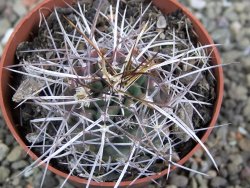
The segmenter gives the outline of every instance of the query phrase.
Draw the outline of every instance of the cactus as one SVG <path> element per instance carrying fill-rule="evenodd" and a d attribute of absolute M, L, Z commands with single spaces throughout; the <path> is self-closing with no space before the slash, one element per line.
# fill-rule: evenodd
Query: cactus
<path fill-rule="evenodd" d="M 196 135 L 192 119 L 188 114 L 190 110 L 200 116 L 199 111 L 194 105 L 211 105 L 205 101 L 198 100 L 201 94 L 192 91 L 192 87 L 201 81 L 200 77 L 205 73 L 212 74 L 208 71 L 216 66 L 209 65 L 209 55 L 205 52 L 211 45 L 203 46 L 199 44 L 193 44 L 189 39 L 178 38 L 175 29 L 170 33 L 166 33 L 169 38 L 164 40 L 160 39 L 160 34 L 165 31 L 157 31 L 155 18 L 148 13 L 152 8 L 152 4 L 143 4 L 141 13 L 132 23 L 127 17 L 128 6 L 123 12 L 119 7 L 125 3 L 118 0 L 115 5 L 110 8 L 108 16 L 104 14 L 99 6 L 96 11 L 95 18 L 91 21 L 88 12 L 81 3 L 69 8 L 75 13 L 70 16 L 62 14 L 56 9 L 50 18 L 56 21 L 60 32 L 53 33 L 44 17 L 42 26 L 46 29 L 47 37 L 51 44 L 49 48 L 29 50 L 21 52 L 35 54 L 35 58 L 19 59 L 21 64 L 6 68 L 22 75 L 25 83 L 29 80 L 36 80 L 27 84 L 33 89 L 23 88 L 24 84 L 20 84 L 12 100 L 21 104 L 30 103 L 49 112 L 44 117 L 35 117 L 29 122 L 33 132 L 28 134 L 33 137 L 27 140 L 31 143 L 30 148 L 38 148 L 42 151 L 39 164 L 48 163 L 53 159 L 59 160 L 61 165 L 67 166 L 69 174 L 89 179 L 87 187 L 91 181 L 116 181 L 115 187 L 118 187 L 121 181 L 127 178 L 135 180 L 139 178 L 152 175 L 159 172 L 151 169 L 159 160 L 170 169 L 171 165 L 177 165 L 179 158 L 175 150 L 176 141 L 183 143 L 190 138 L 201 144 L 216 166 L 214 161 L 206 147 Z M 105 20 L 108 29 L 104 32 L 97 27 L 98 20 Z M 41 55 L 43 50 L 54 54 L 48 57 Z M 58 45 L 58 36 L 63 37 L 63 42 Z M 183 78 L 191 77 L 188 82 L 182 82 Z M 188 27 L 185 34 L 189 36 Z M 37 164 L 33 163 L 31 167 Z M 168 51 L 172 53 L 164 53 Z"/>

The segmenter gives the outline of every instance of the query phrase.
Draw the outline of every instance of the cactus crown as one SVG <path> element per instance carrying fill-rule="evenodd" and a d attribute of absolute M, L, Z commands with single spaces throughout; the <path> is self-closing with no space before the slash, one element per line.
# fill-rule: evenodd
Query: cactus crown
<path fill-rule="evenodd" d="M 41 153 L 39 166 L 43 163 L 48 163 L 53 159 L 57 159 L 59 164 L 67 167 L 70 175 L 76 175 L 88 179 L 88 186 L 91 180 L 98 181 L 116 181 L 116 188 L 123 179 L 133 179 L 132 183 L 139 178 L 152 175 L 163 169 L 154 168 L 160 160 L 164 164 L 162 168 L 170 169 L 171 165 L 177 165 L 179 157 L 175 150 L 175 146 L 185 142 L 191 138 L 200 143 L 213 160 L 207 149 L 196 135 L 196 129 L 190 114 L 194 113 L 202 119 L 202 116 L 196 106 L 211 105 L 206 101 L 202 101 L 202 95 L 198 92 L 193 91 L 192 88 L 201 82 L 207 82 L 203 75 L 208 73 L 212 77 L 210 70 L 215 67 L 209 65 L 209 56 L 205 50 L 211 46 L 203 46 L 198 43 L 194 45 L 190 38 L 190 21 L 184 16 L 181 21 L 184 26 L 183 30 L 186 37 L 181 39 L 176 28 L 172 28 L 172 32 L 167 32 L 163 29 L 157 29 L 154 14 L 150 15 L 149 10 L 156 11 L 151 4 L 142 4 L 141 11 L 134 20 L 128 20 L 127 13 L 131 8 L 127 7 L 122 11 L 119 6 L 126 6 L 118 0 L 114 7 L 110 5 L 107 10 L 102 10 L 101 3 L 96 9 L 94 19 L 81 3 L 67 8 L 73 13 L 68 15 L 57 8 L 47 20 L 43 17 L 43 28 L 50 45 L 45 46 L 40 49 L 25 50 L 20 45 L 18 53 L 24 53 L 22 60 L 19 55 L 20 64 L 7 69 L 24 75 L 24 79 L 13 97 L 13 101 L 21 103 L 19 105 L 35 107 L 38 115 L 26 121 L 32 127 L 32 131 L 25 136 L 31 144 L 30 148 Z M 49 19 L 54 19 L 59 29 L 55 32 L 49 23 Z M 101 19 L 107 24 L 104 30 L 97 26 Z M 40 55 L 46 51 L 46 56 Z M 36 55 L 34 59 L 30 54 Z M 30 166 L 36 166 L 35 162 Z M 164 35 L 168 36 L 162 40 Z M 61 42 L 58 38 L 63 38 Z"/>

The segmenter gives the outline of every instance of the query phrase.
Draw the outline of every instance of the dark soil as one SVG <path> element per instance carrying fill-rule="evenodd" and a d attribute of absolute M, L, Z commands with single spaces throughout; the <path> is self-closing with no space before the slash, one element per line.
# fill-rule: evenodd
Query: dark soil
<path fill-rule="evenodd" d="M 17 50 L 17 60 L 26 60 L 31 62 L 36 60 L 38 56 L 51 59 L 56 58 L 55 52 L 44 51 L 39 53 L 35 52 L 26 53 L 22 51 L 30 50 L 49 49 L 53 48 L 53 45 L 47 37 L 48 33 L 46 26 L 43 22 L 36 35 L 31 41 L 20 44 Z M 187 39 L 186 32 L 185 21 L 189 21 L 181 11 L 177 11 L 165 17 L 168 22 L 168 25 L 164 32 L 167 38 L 172 39 L 171 33 L 175 29 L 178 37 L 185 40 Z M 43 117 L 43 113 L 47 113 L 42 110 L 38 113 L 36 108 L 31 104 L 26 104 L 21 107 L 22 111 L 22 123 L 17 121 L 18 125 L 22 124 L 23 125 L 18 127 L 21 135 L 25 138 L 25 135 L 29 133 L 32 129 L 29 125 L 29 119 L 32 117 Z M 192 90 L 206 97 L 201 99 L 204 101 L 208 101 L 213 104 L 216 99 L 215 92 L 216 94 L 216 84 L 209 73 L 205 72 L 203 75 L 209 84 L 209 90 L 204 89 L 204 87 L 199 84 L 193 87 Z M 193 118 L 193 123 L 196 128 L 203 128 L 208 127 L 210 121 L 213 113 L 213 106 L 205 106 L 207 105 L 200 106 L 196 105 L 196 107 L 204 118 L 204 122 L 195 112 Z M 48 26 L 52 32 L 52 36 L 56 39 L 56 45 L 59 49 L 64 42 L 62 35 L 58 34 L 61 31 L 55 16 L 54 12 L 47 18 Z M 74 20 L 75 13 L 69 8 L 61 9 L 63 8 L 56 8 L 67 32 L 69 33 L 74 30 L 62 16 L 66 16 L 69 19 Z M 190 139 L 189 141 L 177 145 L 175 149 L 181 158 L 185 156 L 197 143 Z M 131 19 L 140 13 L 140 5 L 132 0 L 128 5 L 128 15 Z M 189 23 L 188 28 L 193 45 L 197 47 L 198 41 L 194 29 L 191 23 Z M 149 12 L 152 13 L 144 16 L 144 20 L 152 19 L 157 21 L 157 15 L 159 12 L 155 7 L 151 7 Z M 95 15 L 95 11 L 92 5 L 88 5 L 86 16 L 89 20 L 93 20 Z M 57 161 L 52 161 L 53 165 L 57 168 L 67 172 L 66 166 L 59 165 Z M 159 172 L 164 166 L 161 161 L 153 167 Z M 99 19 L 97 26 L 105 29 L 105 21 Z M 204 132 L 202 131 L 196 134 L 201 138 Z M 35 149 L 34 152 L 40 155 L 41 151 Z M 162 49 L 162 51 L 168 52 L 169 49 Z M 126 6 L 123 4 L 121 8 L 122 9 Z M 146 3 L 143 5 L 146 7 Z M 18 85 L 19 83 L 14 84 Z"/>

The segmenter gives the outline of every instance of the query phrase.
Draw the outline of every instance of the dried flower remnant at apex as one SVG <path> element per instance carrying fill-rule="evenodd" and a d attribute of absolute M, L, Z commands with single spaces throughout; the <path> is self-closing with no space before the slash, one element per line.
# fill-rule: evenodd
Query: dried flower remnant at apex
<path fill-rule="evenodd" d="M 107 15 L 100 11 L 100 7 L 95 10 L 89 5 L 77 4 L 63 11 L 59 7 L 50 15 L 48 19 L 44 19 L 37 37 L 31 42 L 25 42 L 26 45 L 21 44 L 18 50 L 19 68 L 9 67 L 8 69 L 23 75 L 25 79 L 37 80 L 28 82 L 33 89 L 19 97 L 19 91 L 25 84 L 21 83 L 12 99 L 16 102 L 24 102 L 29 106 L 38 106 L 47 110 L 48 114 L 35 117 L 29 121 L 22 119 L 34 132 L 27 132 L 27 139 L 32 142 L 31 149 L 40 154 L 43 163 L 48 163 L 55 159 L 58 165 L 67 168 L 70 175 L 74 175 L 88 179 L 88 186 L 91 181 L 116 181 L 117 188 L 122 180 L 135 180 L 139 178 L 152 175 L 163 169 L 156 166 L 159 161 L 170 166 L 178 162 L 179 158 L 178 146 L 187 142 L 191 138 L 201 144 L 212 159 L 208 151 L 195 133 L 197 126 L 193 119 L 203 120 L 200 108 L 206 109 L 211 104 L 206 101 L 212 101 L 209 95 L 200 87 L 201 79 L 213 77 L 210 71 L 209 56 L 205 50 L 213 45 L 202 46 L 197 42 L 192 26 L 186 17 L 179 11 L 167 16 L 168 23 L 160 32 L 157 28 L 157 21 L 160 12 L 150 4 L 139 4 L 135 2 L 126 3 L 118 1 L 111 5 Z M 160 37 L 162 32 L 165 36 L 164 41 Z M 45 139 L 40 139 L 41 134 Z"/>

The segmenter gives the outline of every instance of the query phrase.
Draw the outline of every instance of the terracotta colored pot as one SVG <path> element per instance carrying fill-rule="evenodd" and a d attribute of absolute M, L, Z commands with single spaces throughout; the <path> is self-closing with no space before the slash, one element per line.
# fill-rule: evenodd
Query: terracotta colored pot
<path fill-rule="evenodd" d="M 12 134 L 25 151 L 27 152 L 28 148 L 20 136 L 17 129 L 15 122 L 14 110 L 11 106 L 11 90 L 8 84 L 12 78 L 10 72 L 4 69 L 4 67 L 15 64 L 15 52 L 18 44 L 29 39 L 32 35 L 32 31 L 35 31 L 38 26 L 40 18 L 39 15 L 39 11 L 41 11 L 47 16 L 50 14 L 55 6 L 60 7 L 66 7 L 65 2 L 73 4 L 74 0 L 45 0 L 26 16 L 18 25 L 12 35 L 6 47 L 1 60 L 0 69 L 0 79 L 1 77 L 0 86 L 1 91 L 0 94 L 0 103 L 2 111 L 3 116 Z M 214 44 L 211 38 L 200 22 L 182 5 L 175 0 L 153 0 L 154 5 L 161 9 L 165 14 L 181 9 L 189 17 L 193 24 L 199 40 L 203 45 Z M 217 99 L 214 105 L 214 110 L 212 119 L 209 126 L 212 127 L 214 126 L 218 117 L 222 101 L 223 93 L 223 71 L 221 67 L 217 67 L 219 68 L 214 69 L 214 74 L 217 80 Z M 149 177 L 139 179 L 134 183 L 133 187 L 139 187 L 147 184 L 153 179 L 157 179 L 167 174 L 167 170 L 164 170 L 156 175 Z M 211 48 L 212 54 L 212 64 L 217 65 L 221 64 L 220 57 L 217 49 L 214 47 Z M 201 147 L 198 143 L 185 157 L 181 159 L 178 163 L 182 165 Z M 109 182 L 101 183 L 91 182 L 91 187 L 114 187 L 115 183 L 113 182 Z M 75 184 L 83 186 L 87 183 L 87 180 L 80 178 L 71 176 L 69 179 Z M 51 166 L 47 168 L 54 173 L 65 178 L 67 177 L 67 174 L 62 172 Z M 205 142 L 213 129 L 208 129 L 203 136 L 201 140 Z M 120 184 L 120 187 L 126 187 L 132 182 L 125 181 Z M 37 157 L 34 153 L 30 152 L 29 151 L 29 155 L 36 161 Z"/>

